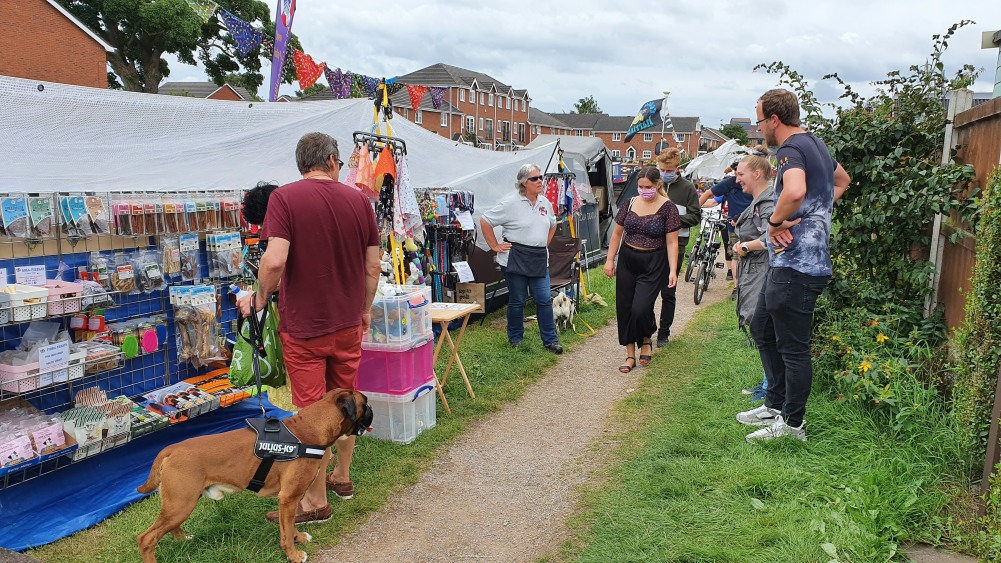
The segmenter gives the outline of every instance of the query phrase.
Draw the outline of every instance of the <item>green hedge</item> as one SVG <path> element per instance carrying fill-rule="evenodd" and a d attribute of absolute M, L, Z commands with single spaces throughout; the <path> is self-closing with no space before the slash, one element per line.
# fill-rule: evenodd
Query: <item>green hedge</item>
<path fill-rule="evenodd" d="M 995 169 L 982 196 L 981 216 L 975 230 L 977 238 L 976 259 L 970 292 L 967 296 L 965 323 L 956 333 L 956 347 L 959 356 L 954 393 L 955 415 L 968 431 L 973 450 L 982 456 L 986 449 L 990 418 L 1001 360 L 1001 171 Z"/>

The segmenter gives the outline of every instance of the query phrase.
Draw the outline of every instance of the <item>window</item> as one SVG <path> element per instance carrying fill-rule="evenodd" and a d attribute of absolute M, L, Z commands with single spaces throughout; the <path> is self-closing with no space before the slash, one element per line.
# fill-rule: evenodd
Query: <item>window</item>
<path fill-rule="evenodd" d="M 505 109 L 511 109 L 511 102 L 510 98 L 504 98 L 505 100 Z"/>
<path fill-rule="evenodd" d="M 466 131 L 469 132 L 474 132 L 475 128 L 475 118 L 472 116 L 466 116 L 465 121 L 466 119 Z"/>
<path fill-rule="evenodd" d="M 414 123 L 418 124 L 422 124 L 422 111 L 420 110 L 416 110 L 415 113 L 414 119 Z"/>
<path fill-rule="evenodd" d="M 652 151 L 650 150 L 644 150 L 642 154 L 643 159 L 651 159 L 652 157 Z"/>
<path fill-rule="evenodd" d="M 465 102 L 465 90 L 459 90 L 459 101 L 461 102 Z"/>
<path fill-rule="evenodd" d="M 491 92 L 488 96 L 488 106 L 493 107 L 494 103 L 494 94 L 492 93 Z"/>
<path fill-rule="evenodd" d="M 480 117 L 479 120 L 479 130 L 481 130 L 482 131 L 484 127 L 484 118 Z"/>
<path fill-rule="evenodd" d="M 620 142 L 621 140 L 621 133 L 613 133 L 612 137 L 612 141 L 615 142 Z"/>
<path fill-rule="evenodd" d="M 653 134 L 649 133 L 645 133 L 644 136 L 644 142 L 652 142 L 653 140 Z"/>
<path fill-rule="evenodd" d="M 526 141 L 525 136 L 525 124 L 523 123 L 518 123 L 518 132 L 519 142 L 523 143 Z"/>
<path fill-rule="evenodd" d="M 469 90 L 469 102 L 471 103 L 475 103 L 475 93 L 474 91 L 471 87 Z"/>
<path fill-rule="evenodd" d="M 590 137 L 594 137 L 595 135 L 594 131 L 590 131 L 589 134 Z"/>
<path fill-rule="evenodd" d="M 576 135 L 577 136 L 583 136 L 583 130 L 581 129 L 579 129 L 575 131 Z"/>
<path fill-rule="evenodd" d="M 479 96 L 479 104 L 485 104 L 485 94 L 481 92 Z"/>
<path fill-rule="evenodd" d="M 445 127 L 447 127 L 449 123 L 448 121 L 449 119 L 448 113 L 444 112 L 441 112 L 440 126 Z"/>
<path fill-rule="evenodd" d="M 486 118 L 485 137 L 488 139 L 493 139 L 493 120 L 490 118 Z"/>
<path fill-rule="evenodd" d="M 614 149 L 611 151 L 613 159 L 614 158 L 620 158 L 620 150 L 616 149 Z"/>

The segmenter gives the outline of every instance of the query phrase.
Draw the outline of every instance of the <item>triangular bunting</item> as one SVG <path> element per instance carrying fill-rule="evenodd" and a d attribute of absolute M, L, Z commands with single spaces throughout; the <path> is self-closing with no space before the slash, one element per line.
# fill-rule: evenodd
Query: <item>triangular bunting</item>
<path fill-rule="evenodd" d="M 370 97 L 374 96 L 376 89 L 380 82 L 381 81 L 377 78 L 369 76 L 360 75 L 361 77 L 360 82 L 362 86 L 365 96 Z"/>
<path fill-rule="evenodd" d="M 329 86 L 335 98 L 340 99 L 350 98 L 352 87 L 352 74 L 348 71 L 343 71 L 339 68 L 335 70 L 328 67 L 323 70 Z"/>
<path fill-rule="evenodd" d="M 221 8 L 222 19 L 235 43 L 240 56 L 245 58 L 257 47 L 261 45 L 264 35 L 260 30 L 252 26 L 248 23 L 240 19 L 225 9 Z"/>
<path fill-rule="evenodd" d="M 431 96 L 432 104 L 435 109 L 440 109 L 443 103 L 444 95 L 447 89 L 443 87 L 432 87 L 429 89 Z"/>
<path fill-rule="evenodd" d="M 325 67 L 325 63 L 318 64 L 313 61 L 312 57 L 296 49 L 293 53 L 293 57 L 298 80 L 299 81 L 300 89 L 304 90 L 314 85 L 322 74 Z"/>
<path fill-rule="evenodd" d="M 217 3 L 211 0 L 186 0 L 187 3 L 204 22 L 208 22 L 219 7 Z"/>
<path fill-rule="evenodd" d="M 404 88 L 404 84 L 397 82 L 392 82 L 387 84 L 388 91 L 390 95 L 393 95 L 400 91 Z"/>
<path fill-rule="evenodd" d="M 417 111 L 423 98 L 428 91 L 428 87 L 419 85 L 406 85 L 411 102 L 413 110 Z"/>

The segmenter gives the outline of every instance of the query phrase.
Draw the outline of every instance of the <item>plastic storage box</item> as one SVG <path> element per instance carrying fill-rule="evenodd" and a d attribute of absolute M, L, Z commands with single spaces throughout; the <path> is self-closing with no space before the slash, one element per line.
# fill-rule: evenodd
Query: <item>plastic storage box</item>
<path fill-rule="evenodd" d="M 403 394 L 394 394 L 371 392 L 364 392 L 374 413 L 371 436 L 378 439 L 387 440 L 400 444 L 408 444 L 414 441 L 418 435 L 436 425 L 436 405 L 435 388 L 433 380 Z"/>
<path fill-rule="evenodd" d="M 358 391 L 395 394 L 406 393 L 433 380 L 432 363 L 434 345 L 432 340 L 425 338 L 417 342 L 415 347 L 409 350 L 397 352 L 363 349 L 356 379 L 356 387 Z"/>
<path fill-rule="evenodd" d="M 80 351 L 70 353 L 68 366 L 45 372 L 39 372 L 39 362 L 17 366 L 0 364 L 0 389 L 11 392 L 20 393 L 31 391 L 40 387 L 44 387 L 49 385 L 83 377 L 84 373 L 84 367 L 83 363 L 86 352 Z"/>
<path fill-rule="evenodd" d="M 48 298 L 47 309 L 48 315 L 59 315 L 78 312 L 81 310 L 81 296 L 83 292 L 83 285 L 76 283 L 57 280 L 47 280 L 45 286 L 48 292 Z"/>
<path fill-rule="evenodd" d="M 386 351 L 393 350 L 408 350 L 421 340 L 432 336 L 432 327 L 430 306 L 431 302 L 431 287 L 425 286 L 388 285 L 382 291 L 397 293 L 393 295 L 377 295 L 372 306 L 370 331 L 363 336 L 363 348 Z"/>
<path fill-rule="evenodd" d="M 46 303 L 48 295 L 48 289 L 41 287 L 36 287 L 19 284 L 9 284 L 7 290 L 12 291 L 9 295 L 12 322 L 22 322 L 44 318 L 47 313 Z"/>

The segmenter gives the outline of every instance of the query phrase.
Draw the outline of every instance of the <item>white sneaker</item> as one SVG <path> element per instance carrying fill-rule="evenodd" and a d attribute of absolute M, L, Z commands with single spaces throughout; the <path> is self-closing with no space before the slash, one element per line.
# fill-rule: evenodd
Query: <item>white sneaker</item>
<path fill-rule="evenodd" d="M 807 438 L 803 423 L 798 427 L 793 427 L 785 423 L 785 422 L 780 414 L 772 424 L 747 435 L 746 440 L 749 444 L 757 440 L 765 441 L 786 436 L 792 437 L 805 442 Z"/>
<path fill-rule="evenodd" d="M 781 413 L 779 410 L 772 409 L 763 405 L 754 409 L 736 414 L 737 421 L 743 424 L 753 426 L 764 426 L 771 425 Z"/>

